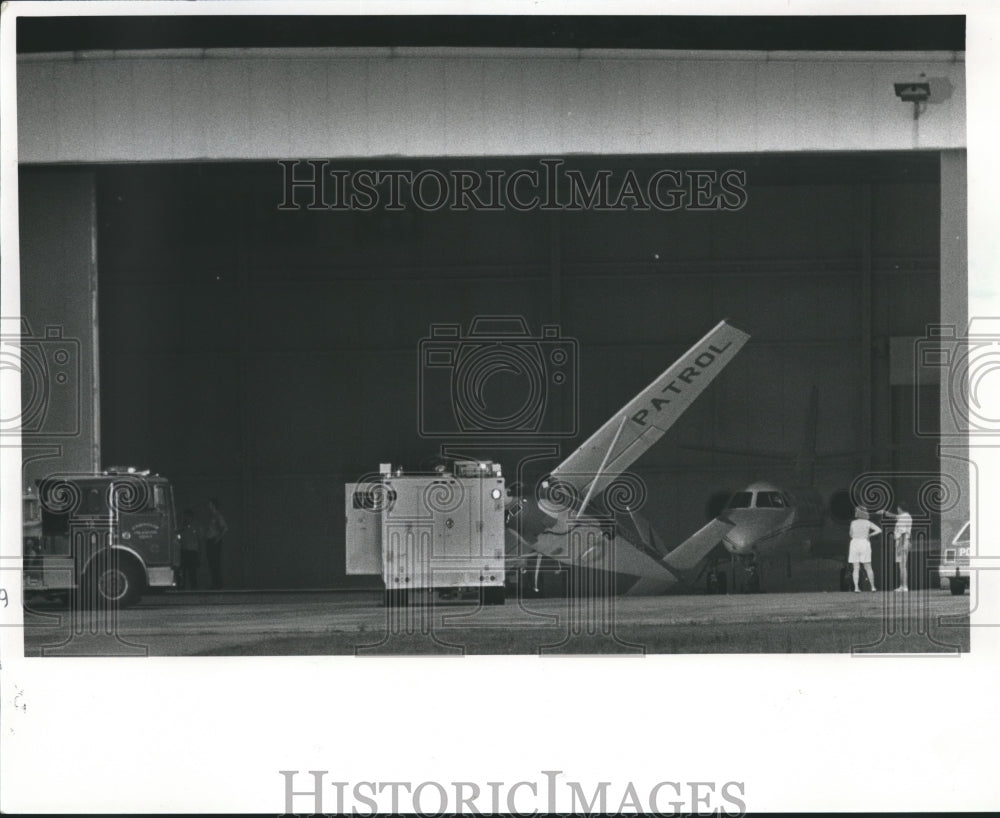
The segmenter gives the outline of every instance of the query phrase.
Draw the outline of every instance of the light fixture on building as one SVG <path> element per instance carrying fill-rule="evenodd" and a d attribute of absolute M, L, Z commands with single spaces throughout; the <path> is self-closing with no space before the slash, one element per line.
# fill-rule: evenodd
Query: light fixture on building
<path fill-rule="evenodd" d="M 897 97 L 905 102 L 912 102 L 914 105 L 913 119 L 918 119 L 921 112 L 923 111 L 930 96 L 930 83 L 923 81 L 917 81 L 915 82 L 900 82 L 894 83 L 894 90 Z"/>

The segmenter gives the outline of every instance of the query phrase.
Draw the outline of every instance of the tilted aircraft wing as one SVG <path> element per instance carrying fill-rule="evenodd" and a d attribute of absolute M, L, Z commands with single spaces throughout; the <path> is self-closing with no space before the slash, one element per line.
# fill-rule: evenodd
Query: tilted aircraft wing
<path fill-rule="evenodd" d="M 672 575 L 670 582 L 664 582 L 661 576 L 643 575 L 639 581 L 628 590 L 628 595 L 637 595 L 661 593 L 671 585 L 679 581 L 691 584 L 695 571 L 721 542 L 724 537 L 733 526 L 729 521 L 721 518 L 715 518 L 670 552 L 662 561 Z"/>
<path fill-rule="evenodd" d="M 551 479 L 570 485 L 583 497 L 582 514 L 590 498 L 597 495 L 659 440 L 745 344 L 751 336 L 723 320 L 599 429 L 551 473 Z"/>
<path fill-rule="evenodd" d="M 717 518 L 706 525 L 658 561 L 631 543 L 621 535 L 609 535 L 609 529 L 596 520 L 570 521 L 568 527 L 558 523 L 553 529 L 542 533 L 531 545 L 532 549 L 564 564 L 590 568 L 636 577 L 638 581 L 627 593 L 632 594 L 646 594 L 659 593 L 676 584 L 690 581 L 693 573 L 732 527 L 731 523 Z"/>
<path fill-rule="evenodd" d="M 541 533 L 531 545 L 534 550 L 565 564 L 639 577 L 653 577 L 671 584 L 675 579 L 667 568 L 620 536 L 615 535 L 597 521 L 588 519 L 573 524 L 569 530 L 559 528 Z"/>

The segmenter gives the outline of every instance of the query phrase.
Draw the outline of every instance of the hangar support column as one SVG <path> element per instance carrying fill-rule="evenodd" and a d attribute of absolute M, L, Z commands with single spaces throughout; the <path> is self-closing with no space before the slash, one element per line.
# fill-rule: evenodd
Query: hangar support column
<path fill-rule="evenodd" d="M 968 231 L 967 152 L 963 150 L 941 150 L 940 165 L 941 216 L 940 233 L 940 290 L 941 324 L 955 326 L 956 338 L 964 338 L 969 327 L 968 300 Z M 943 480 L 952 477 L 961 488 L 959 502 L 941 515 L 941 543 L 949 543 L 970 515 L 970 491 L 977 491 L 976 482 L 970 480 L 968 437 L 964 438 L 953 414 L 952 398 L 946 378 L 942 378 L 940 393 L 941 471 Z M 968 427 L 973 439 L 975 434 L 975 418 L 968 418 Z"/>
<path fill-rule="evenodd" d="M 20 209 L 21 313 L 31 337 L 22 340 L 22 438 L 23 478 L 29 482 L 55 472 L 95 472 L 101 467 L 98 360 L 96 196 L 94 172 L 57 170 L 32 173 L 28 184 L 22 172 L 19 188 Z"/>

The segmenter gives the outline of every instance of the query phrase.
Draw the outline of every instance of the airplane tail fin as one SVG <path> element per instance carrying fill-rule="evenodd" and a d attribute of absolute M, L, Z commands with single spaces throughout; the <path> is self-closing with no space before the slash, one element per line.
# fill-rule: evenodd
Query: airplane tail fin
<path fill-rule="evenodd" d="M 761 461 L 772 461 L 794 466 L 798 485 L 813 485 L 816 462 L 821 459 L 850 453 L 836 453 L 832 455 L 818 455 L 817 450 L 819 394 L 817 387 L 813 385 L 811 389 L 806 419 L 799 448 L 796 452 L 713 446 L 681 445 L 682 449 L 748 457 Z"/>
<path fill-rule="evenodd" d="M 815 476 L 815 465 L 817 457 L 816 449 L 818 429 L 818 388 L 814 385 L 811 390 L 807 418 L 800 447 L 796 455 L 795 464 L 796 476 L 800 485 L 813 485 Z"/>

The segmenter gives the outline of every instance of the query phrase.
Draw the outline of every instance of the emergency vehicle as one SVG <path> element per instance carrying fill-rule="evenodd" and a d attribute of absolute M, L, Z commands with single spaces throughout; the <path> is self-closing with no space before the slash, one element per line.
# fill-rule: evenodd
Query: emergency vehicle
<path fill-rule="evenodd" d="M 969 562 L 971 534 L 970 522 L 966 522 L 953 539 L 951 545 L 943 549 L 939 569 L 941 588 L 949 588 L 953 595 L 963 595 L 970 585 Z"/>
<path fill-rule="evenodd" d="M 28 486 L 23 493 L 23 582 L 25 594 L 71 592 L 86 605 L 125 608 L 137 602 L 146 591 L 175 587 L 180 554 L 172 487 L 166 478 L 136 468 L 110 468 L 99 474 L 55 474 Z"/>
<path fill-rule="evenodd" d="M 404 605 L 422 593 L 446 596 L 477 589 L 484 604 L 503 604 L 505 597 L 505 487 L 499 464 L 489 462 L 455 461 L 450 470 L 443 466 L 433 473 L 406 473 L 390 464 L 381 464 L 378 478 L 345 486 L 346 546 L 346 570 L 348 574 L 380 574 L 385 585 L 385 605 Z"/>

